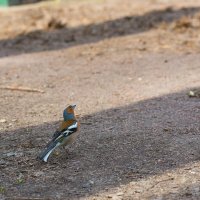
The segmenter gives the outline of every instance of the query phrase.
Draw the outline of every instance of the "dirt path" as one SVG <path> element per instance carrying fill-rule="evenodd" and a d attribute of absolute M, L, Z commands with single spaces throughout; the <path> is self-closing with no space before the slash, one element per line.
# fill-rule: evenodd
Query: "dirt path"
<path fill-rule="evenodd" d="M 0 89 L 0 148 L 1 153 L 0 166 L 0 199 L 138 199 L 198 199 L 200 194 L 200 165 L 199 161 L 200 145 L 200 103 L 199 98 L 189 98 L 187 93 L 194 88 L 200 88 L 200 59 L 199 50 L 200 40 L 199 36 L 200 30 L 200 1 L 177 3 L 180 1 L 138 1 L 115 1 L 104 1 L 70 4 L 60 7 L 45 6 L 14 9 L 10 12 L 5 10 L 0 12 L 2 19 L 0 35 L 0 87 L 26 87 L 44 91 L 44 93 L 36 92 L 14 91 Z M 62 115 L 63 108 L 70 103 L 76 103 L 81 127 L 80 136 L 74 145 L 70 147 L 68 151 L 52 156 L 46 165 L 36 160 L 36 156 L 48 141 L 57 127 Z M 10 26 L 6 25 L 9 21 Z"/>

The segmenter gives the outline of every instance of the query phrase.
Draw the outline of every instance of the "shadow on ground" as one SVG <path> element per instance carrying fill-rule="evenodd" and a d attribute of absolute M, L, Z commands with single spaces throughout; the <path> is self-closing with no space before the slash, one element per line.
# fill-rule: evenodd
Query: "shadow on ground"
<path fill-rule="evenodd" d="M 171 94 L 143 101 L 125 106 L 107 110 L 89 115 L 81 118 L 81 133 L 78 140 L 73 147 L 70 147 L 68 153 L 62 152 L 58 155 L 52 156 L 46 165 L 34 159 L 50 138 L 49 130 L 55 130 L 59 122 L 47 123 L 36 126 L 20 129 L 8 132 L 1 132 L 1 152 L 3 152 L 1 162 L 1 184 L 5 189 L 5 196 L 9 197 L 32 197 L 51 199 L 68 197 L 70 199 L 92 195 L 134 181 L 138 181 L 144 178 L 157 174 L 162 174 L 164 171 L 180 167 L 191 162 L 199 160 L 200 142 L 200 128 L 199 124 L 200 102 L 198 98 L 189 98 L 183 90 L 183 92 Z"/>
<path fill-rule="evenodd" d="M 136 34 L 150 30 L 156 27 L 161 23 L 165 23 L 169 24 L 183 17 L 192 16 L 200 10 L 200 7 L 189 7 L 175 10 L 171 8 L 167 8 L 163 10 L 156 10 L 143 14 L 145 15 L 127 16 L 117 19 L 103 22 L 98 24 L 94 24 L 83 26 L 79 26 L 75 28 L 70 28 L 61 26 L 58 22 L 54 21 L 49 23 L 49 31 L 44 30 L 42 31 L 36 31 L 25 34 L 20 35 L 14 38 L 3 40 L 0 41 L 0 48 L 4 50 L 0 50 L 0 57 L 23 54 L 24 53 L 28 53 L 44 51 L 48 50 L 55 50 L 72 47 L 78 45 L 93 43 L 109 38 L 128 35 L 132 34 Z"/>

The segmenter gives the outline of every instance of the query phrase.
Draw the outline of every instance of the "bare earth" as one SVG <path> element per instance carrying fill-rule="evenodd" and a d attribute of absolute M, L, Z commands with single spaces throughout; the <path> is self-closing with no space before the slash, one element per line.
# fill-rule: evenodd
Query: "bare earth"
<path fill-rule="evenodd" d="M 59 5 L 51 4 L 40 4 L 0 10 L 0 153 L 0 199 L 20 200 L 41 199 L 47 200 L 60 199 L 108 199 L 121 200 L 148 199 L 152 200 L 179 199 L 200 199 L 200 97 L 189 98 L 188 91 L 195 89 L 200 90 L 200 0 L 191 1 L 165 0 L 100 0 L 98 1 L 75 1 Z M 62 111 L 69 103 L 76 103 L 81 127 L 80 135 L 75 143 L 65 151 L 58 151 L 56 155 L 51 156 L 47 164 L 42 163 L 35 158 L 50 139 L 62 118 Z M 24 86 L 32 91 L 23 91 Z M 10 87 L 19 90 L 9 90 Z"/>

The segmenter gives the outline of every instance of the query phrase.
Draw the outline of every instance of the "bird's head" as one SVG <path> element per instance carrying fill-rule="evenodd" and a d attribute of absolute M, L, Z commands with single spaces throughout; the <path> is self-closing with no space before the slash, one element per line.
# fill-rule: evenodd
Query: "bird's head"
<path fill-rule="evenodd" d="M 75 110 L 76 105 L 75 104 L 67 106 L 67 108 L 63 111 L 63 115 L 64 121 L 71 120 L 71 119 L 75 119 L 74 108 Z"/>

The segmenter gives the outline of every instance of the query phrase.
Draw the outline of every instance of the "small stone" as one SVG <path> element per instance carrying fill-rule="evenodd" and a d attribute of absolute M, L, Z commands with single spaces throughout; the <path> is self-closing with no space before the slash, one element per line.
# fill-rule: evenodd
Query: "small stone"
<path fill-rule="evenodd" d="M 8 157 L 15 156 L 17 154 L 14 152 L 8 152 L 10 153 L 6 153 L 7 158 Z"/>
<path fill-rule="evenodd" d="M 195 89 L 190 91 L 189 90 L 188 96 L 191 97 L 198 97 L 199 99 L 200 95 L 200 90 L 199 89 Z"/>
<path fill-rule="evenodd" d="M 195 96 L 195 92 L 193 91 L 189 91 L 189 95 L 188 93 L 189 97 L 194 97 Z"/>
<path fill-rule="evenodd" d="M 44 175 L 44 172 L 40 171 L 36 172 L 34 174 L 35 177 L 39 177 Z"/>
<path fill-rule="evenodd" d="M 121 196 L 125 193 L 122 192 L 119 192 L 115 195 L 120 196 Z"/>
<path fill-rule="evenodd" d="M 164 129 L 162 130 L 166 132 L 170 130 L 168 128 L 164 128 Z"/>
<path fill-rule="evenodd" d="M 0 119 L 0 123 L 6 123 L 7 122 L 6 119 Z"/>
<path fill-rule="evenodd" d="M 22 152 L 9 152 L 4 155 L 7 157 L 12 157 L 10 156 L 20 157 L 24 155 Z"/>
<path fill-rule="evenodd" d="M 60 152 L 56 151 L 53 153 L 57 156 L 61 155 L 60 154 Z"/>
<path fill-rule="evenodd" d="M 94 181 L 90 180 L 89 182 L 92 186 L 94 183 Z"/>
<path fill-rule="evenodd" d="M 0 160 L 0 165 L 6 165 L 6 162 L 4 160 Z"/>
<path fill-rule="evenodd" d="M 141 191 L 139 190 L 135 190 L 135 193 L 141 193 Z"/>
<path fill-rule="evenodd" d="M 15 156 L 18 157 L 22 157 L 24 154 L 21 152 L 17 153 L 15 153 Z"/>
<path fill-rule="evenodd" d="M 86 188 L 90 188 L 94 183 L 94 181 L 90 180 L 89 181 L 81 187 Z"/>

